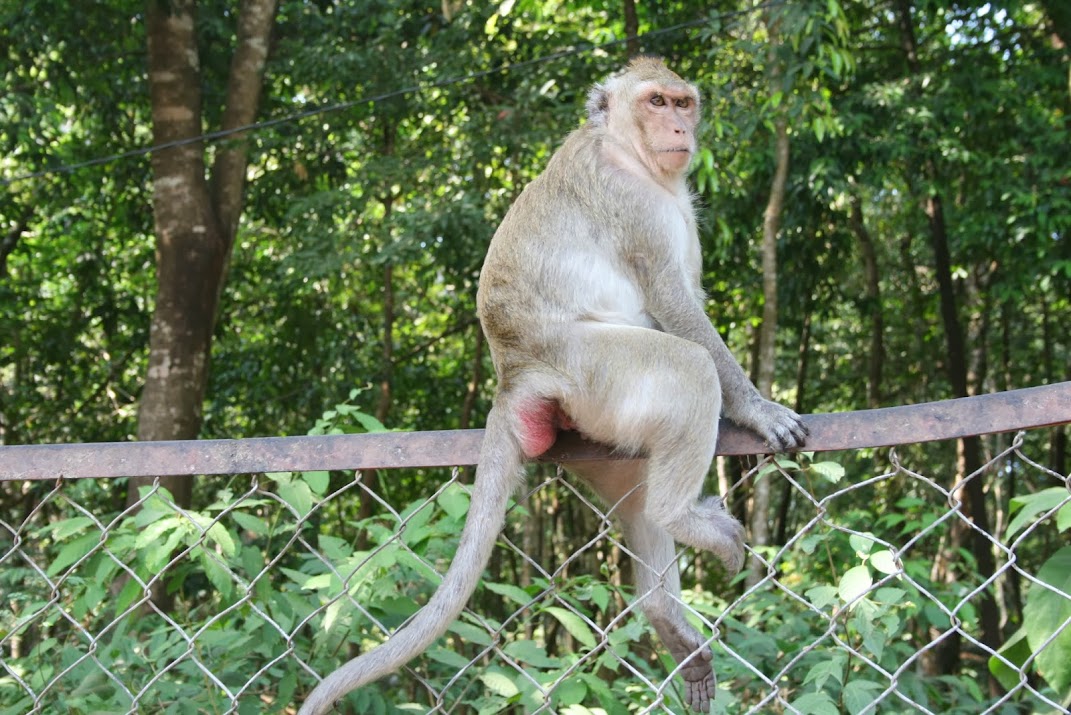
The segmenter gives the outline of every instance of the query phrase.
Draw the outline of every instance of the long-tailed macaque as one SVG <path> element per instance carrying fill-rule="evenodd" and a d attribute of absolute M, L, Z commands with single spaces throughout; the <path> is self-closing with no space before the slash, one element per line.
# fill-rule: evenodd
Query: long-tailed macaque
<path fill-rule="evenodd" d="M 428 604 L 382 645 L 344 664 L 313 691 L 299 713 L 321 715 L 343 694 L 396 670 L 433 643 L 462 611 L 479 580 L 502 527 L 508 499 L 522 482 L 525 462 L 549 449 L 561 428 L 575 429 L 588 438 L 643 458 L 564 465 L 589 483 L 619 518 L 630 550 L 636 555 L 637 600 L 680 668 L 690 708 L 707 711 L 715 689 L 711 647 L 683 617 L 674 542 L 711 552 L 734 574 L 744 563 L 743 529 L 718 498 L 700 496 L 714 454 L 720 413 L 759 434 L 773 451 L 795 450 L 803 445 L 807 430 L 795 412 L 760 397 L 706 316 L 700 282 L 701 261 L 693 203 L 685 178 L 695 148 L 701 101 L 695 88 L 653 58 L 639 58 L 590 90 L 587 123 L 570 135 L 543 172 L 521 193 L 492 239 L 479 281 L 478 308 L 498 378 L 498 390 L 489 414 L 469 512 L 453 562 Z"/>

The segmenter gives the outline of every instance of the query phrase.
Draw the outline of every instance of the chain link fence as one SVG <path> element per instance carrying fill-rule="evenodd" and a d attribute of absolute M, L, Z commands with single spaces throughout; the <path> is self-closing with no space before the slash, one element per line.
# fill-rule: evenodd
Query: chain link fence
<path fill-rule="evenodd" d="M 289 713 L 314 684 L 342 661 L 379 643 L 423 603 L 450 561 L 468 504 L 466 469 L 429 469 L 278 472 L 198 478 L 194 509 L 180 507 L 160 485 L 143 488 L 136 506 L 122 509 L 123 483 L 109 479 L 5 480 L 0 497 L 0 713 Z M 1066 713 L 1071 677 L 1071 481 L 1048 466 L 1049 429 L 986 438 L 983 468 L 957 479 L 955 443 L 759 460 L 738 470 L 735 459 L 720 463 L 728 499 L 743 514 L 756 479 L 774 479 L 774 545 L 750 547 L 754 576 L 729 580 L 702 553 L 680 552 L 685 611 L 712 646 L 719 684 L 714 713 Z M 356 713 L 683 713 L 681 680 L 642 615 L 630 586 L 630 554 L 605 507 L 552 465 L 539 465 L 513 507 L 480 590 L 443 640 L 400 672 L 348 697 L 337 710 Z M 990 529 L 980 532 L 961 495 L 970 480 L 984 481 Z M 1001 644 L 988 643 L 982 621 L 987 602 L 1000 617 Z M 978 536 L 994 561 L 991 574 L 979 568 Z"/>

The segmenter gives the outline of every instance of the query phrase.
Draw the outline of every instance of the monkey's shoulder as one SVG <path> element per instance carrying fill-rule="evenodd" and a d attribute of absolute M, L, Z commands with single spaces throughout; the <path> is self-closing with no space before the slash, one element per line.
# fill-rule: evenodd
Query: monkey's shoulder
<path fill-rule="evenodd" d="M 668 186 L 660 182 L 634 154 L 633 150 L 614 139 L 604 127 L 585 125 L 571 133 L 552 157 L 543 172 L 525 188 L 515 206 L 526 212 L 534 208 L 558 215 L 573 213 L 599 225 L 638 225 L 650 220 L 661 221 L 665 210 L 680 215 L 689 224 L 694 223 L 694 204 L 692 195 L 683 179 Z"/>

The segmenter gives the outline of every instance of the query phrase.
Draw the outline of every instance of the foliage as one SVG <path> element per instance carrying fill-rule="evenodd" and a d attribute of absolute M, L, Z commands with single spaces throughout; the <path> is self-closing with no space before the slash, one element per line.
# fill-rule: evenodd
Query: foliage
<path fill-rule="evenodd" d="M 1013 687 L 1023 669 L 1034 670 L 1054 689 L 1065 707 L 1071 706 L 1071 626 L 1071 602 L 1062 594 L 1071 593 L 1071 547 L 1064 546 L 1047 559 L 1037 572 L 1037 579 L 1031 583 L 1026 597 L 1021 628 L 1010 636 L 1000 652 L 989 660 L 990 671 L 1007 687 Z M 1055 525 L 1058 532 L 1071 531 L 1071 499 L 1066 488 L 1054 487 L 1012 500 L 1012 507 L 1018 511 L 1006 530 L 1008 538 L 1034 523 L 1041 516 L 1055 515 Z"/>
<path fill-rule="evenodd" d="M 353 648 L 367 651 L 414 613 L 427 598 L 455 550 L 469 501 L 466 487 L 449 480 L 434 495 L 367 519 L 336 521 L 331 512 L 366 498 L 360 475 L 340 485 L 335 475 L 316 472 L 230 479 L 214 485 L 214 499 L 197 511 L 178 511 L 166 490 L 145 487 L 140 512 L 96 515 L 77 509 L 64 519 L 31 518 L 21 534 L 28 559 L 0 569 L 0 584 L 12 598 L 0 634 L 19 634 L 34 646 L 19 657 L 5 657 L 7 667 L 37 691 L 58 676 L 49 697 L 71 712 L 113 712 L 132 708 L 130 685 L 135 685 L 138 709 L 164 713 L 226 711 L 235 703 L 236 712 L 285 712 L 300 692 L 304 666 L 327 673 Z M 953 610 L 968 629 L 977 617 L 964 597 L 971 586 L 957 583 L 950 592 L 933 580 L 916 536 L 939 524 L 944 511 L 939 496 L 923 483 L 901 505 L 904 519 L 880 518 L 882 484 L 872 479 L 873 506 L 838 509 L 836 521 L 818 520 L 790 544 L 769 552 L 780 576 L 735 605 L 701 586 L 684 594 L 703 631 L 722 625 L 714 656 L 721 685 L 713 712 L 736 713 L 755 708 L 767 690 L 756 674 L 775 673 L 788 705 L 804 713 L 905 713 L 912 702 L 933 712 L 974 713 L 995 705 L 973 669 L 957 677 L 935 677 L 902 665 L 918 657 L 918 643 L 930 630 L 945 631 Z M 625 713 L 659 704 L 648 682 L 659 683 L 674 666 L 633 604 L 630 592 L 582 569 L 522 577 L 508 550 L 500 550 L 471 607 L 437 644 L 411 665 L 421 678 L 397 677 L 361 689 L 344 700 L 352 713 L 400 713 L 426 710 L 428 686 L 443 693 L 443 701 L 466 712 L 532 712 L 549 698 L 554 712 Z M 1029 595 L 1023 635 L 1002 654 L 1015 666 L 1037 667 L 1058 693 L 1067 638 L 1039 645 L 1067 615 L 1067 599 L 1045 602 Z M 811 482 L 815 494 L 844 485 L 845 471 L 836 460 L 812 461 L 806 454 L 800 463 L 779 460 L 778 470 Z M 1061 503 L 1045 492 L 1023 501 L 1017 528 L 1041 530 L 1062 505 L 1064 529 L 1068 497 L 1064 489 Z M 344 403 L 323 416 L 314 431 L 329 434 L 376 424 Z M 31 703 L 8 675 L 0 678 L 0 713 L 24 712 Z M 165 617 L 148 606 L 146 582 L 162 574 L 156 586 L 177 593 L 176 610 Z M 1066 546 L 1038 571 L 1039 579 L 1066 590 Z M 507 533 L 515 541 L 538 503 L 530 500 L 512 508 Z M 75 658 L 81 649 L 64 646 L 94 633 L 94 658 Z M 672 679 L 661 704 L 671 712 L 684 712 Z M 75 504 L 59 487 L 41 502 L 44 507 Z M 496 654 L 491 664 L 472 669 L 492 647 Z M 48 564 L 43 578 L 23 564 Z M 570 559 L 590 558 L 583 550 Z"/>

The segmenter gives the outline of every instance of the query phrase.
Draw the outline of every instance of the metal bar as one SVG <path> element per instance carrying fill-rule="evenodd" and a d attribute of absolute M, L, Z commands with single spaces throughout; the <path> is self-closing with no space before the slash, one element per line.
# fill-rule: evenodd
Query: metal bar
<path fill-rule="evenodd" d="M 476 464 L 484 430 L 465 430 L 245 439 L 0 446 L 0 481 L 173 475 L 230 474 L 265 472 L 458 466 Z M 810 430 L 806 450 L 818 452 L 910 444 L 1071 423 L 1071 381 L 1056 384 L 952 400 L 846 413 L 806 415 L 804 419 Z M 540 461 L 575 461 L 615 458 L 606 447 L 585 441 L 576 433 L 565 433 Z M 769 451 L 757 436 L 722 420 L 717 453 L 721 455 L 759 454 Z"/>

